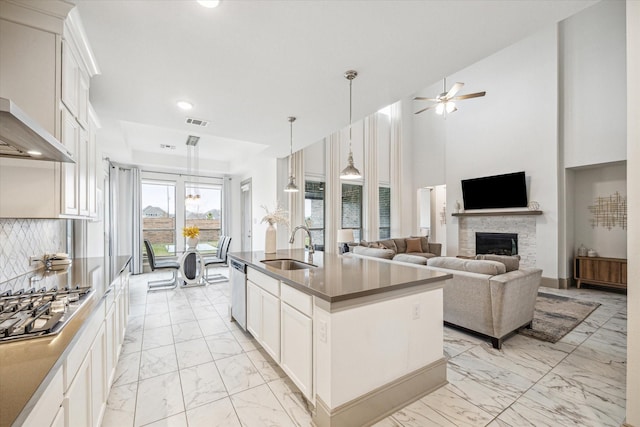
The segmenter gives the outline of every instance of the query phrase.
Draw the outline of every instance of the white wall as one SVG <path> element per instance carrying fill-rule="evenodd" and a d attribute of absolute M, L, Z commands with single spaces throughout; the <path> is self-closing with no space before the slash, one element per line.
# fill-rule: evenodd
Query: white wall
<path fill-rule="evenodd" d="M 325 146 L 324 139 L 308 146 L 303 149 L 304 155 L 304 161 L 305 175 L 324 179 L 325 173 Z"/>
<path fill-rule="evenodd" d="M 627 326 L 627 362 L 626 423 L 630 426 L 640 426 L 640 396 L 640 289 L 636 284 L 640 274 L 640 240 L 636 237 L 640 235 L 640 121 L 636 119 L 640 116 L 640 45 L 640 2 L 630 0 L 626 2 L 627 10 L 627 91 L 629 99 L 627 103 L 627 176 L 629 235 L 635 237 L 628 240 L 628 275 L 630 282 L 627 294 L 628 313 Z"/>
<path fill-rule="evenodd" d="M 538 217 L 537 232 L 537 261 L 545 277 L 557 277 L 557 179 L 557 30 L 553 27 L 542 31 L 499 52 L 451 76 L 449 82 L 467 82 L 462 93 L 469 93 L 486 90 L 486 97 L 459 102 L 458 111 L 446 118 L 446 165 L 447 207 L 450 215 L 457 199 L 462 202 L 461 179 L 513 172 L 524 170 L 528 181 L 529 200 L 538 201 L 545 215 Z M 458 249 L 458 219 L 447 216 L 447 255 L 456 256 Z"/>
<path fill-rule="evenodd" d="M 561 22 L 560 27 L 560 86 L 562 93 L 563 134 L 565 155 L 565 166 L 572 167 L 625 160 L 626 156 L 626 116 L 623 112 L 626 104 L 625 15 L 625 3 L 621 1 L 603 1 Z"/>
<path fill-rule="evenodd" d="M 266 224 L 259 223 L 266 212 L 261 206 L 265 205 L 271 210 L 275 208 L 277 201 L 277 159 L 258 156 L 247 160 L 244 164 L 244 169 L 247 171 L 233 179 L 233 200 L 240 199 L 240 190 L 239 183 L 251 177 L 252 181 L 252 247 L 254 251 L 264 251 L 265 243 Z M 240 202 L 232 202 L 232 221 L 234 233 L 240 242 L 240 223 L 241 219 Z M 282 233 L 286 233 L 286 229 L 278 229 L 278 234 Z M 234 248 L 238 249 L 241 247 L 234 245 Z M 286 249 L 284 248 L 278 247 L 278 249 Z"/>
<path fill-rule="evenodd" d="M 413 115 L 407 123 L 412 126 L 413 136 L 413 156 L 411 164 L 416 187 L 441 185 L 445 183 L 445 153 L 447 124 L 443 117 L 438 115 L 432 110 L 427 110 L 417 115 Z M 433 97 L 439 94 L 443 88 L 443 82 L 438 82 L 421 90 L 416 96 Z M 425 101 L 407 101 L 407 106 L 412 114 L 431 104 Z"/>
<path fill-rule="evenodd" d="M 592 248 L 602 257 L 627 258 L 627 230 L 615 226 L 610 230 L 602 226 L 592 227 L 590 220 L 592 215 L 587 206 L 595 205 L 595 197 L 608 197 L 618 191 L 622 196 L 627 196 L 627 171 L 626 164 L 618 164 L 610 166 L 598 167 L 578 170 L 574 172 L 574 204 L 573 229 L 575 249 L 582 244 L 588 248 Z"/>

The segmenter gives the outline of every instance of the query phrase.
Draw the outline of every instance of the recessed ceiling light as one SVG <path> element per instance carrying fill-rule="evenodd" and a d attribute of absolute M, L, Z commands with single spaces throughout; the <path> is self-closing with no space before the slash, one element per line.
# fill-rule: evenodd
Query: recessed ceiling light
<path fill-rule="evenodd" d="M 214 8 L 218 6 L 220 2 L 219 0 L 198 0 L 198 3 L 204 7 L 209 8 Z"/>
<path fill-rule="evenodd" d="M 27 151 L 27 154 L 34 156 L 40 156 L 43 154 L 39 151 L 34 150 L 31 150 Z"/>
<path fill-rule="evenodd" d="M 183 101 L 178 101 L 176 104 L 178 107 L 184 110 L 190 110 L 193 108 L 193 104 L 189 103 L 191 102 Z"/>

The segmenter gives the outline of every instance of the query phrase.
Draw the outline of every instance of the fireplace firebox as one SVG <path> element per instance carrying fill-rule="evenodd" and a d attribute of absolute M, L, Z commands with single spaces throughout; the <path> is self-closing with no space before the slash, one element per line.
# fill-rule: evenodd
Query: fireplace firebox
<path fill-rule="evenodd" d="M 484 233 L 476 232 L 476 254 L 518 255 L 518 235 L 513 233 Z"/>

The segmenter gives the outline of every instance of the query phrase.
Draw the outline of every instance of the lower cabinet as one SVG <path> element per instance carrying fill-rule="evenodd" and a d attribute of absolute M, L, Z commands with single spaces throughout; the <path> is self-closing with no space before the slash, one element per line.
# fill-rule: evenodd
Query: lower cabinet
<path fill-rule="evenodd" d="M 92 415 L 91 364 L 91 357 L 89 353 L 85 358 L 73 380 L 69 386 L 65 394 L 64 403 L 66 418 L 66 425 L 70 427 L 73 426 L 92 426 Z"/>
<path fill-rule="evenodd" d="M 313 331 L 312 319 L 294 308 L 283 302 L 281 306 L 281 367 L 294 383 L 307 398 L 311 399 L 312 395 L 312 347 L 312 329 Z"/>
<path fill-rule="evenodd" d="M 106 360 L 106 328 L 104 322 L 94 341 L 91 351 L 91 376 L 92 416 L 92 421 L 91 425 L 96 427 L 100 426 L 103 414 L 106 407 L 106 402 L 108 395 Z"/>
<path fill-rule="evenodd" d="M 253 282 L 247 281 L 247 327 L 249 331 L 275 361 L 279 363 L 280 355 L 280 303 L 279 298 L 266 291 Z"/>
<path fill-rule="evenodd" d="M 313 401 L 313 297 L 271 277 L 248 267 L 247 294 L 247 328 L 261 346 L 280 366 L 307 399 Z"/>
<path fill-rule="evenodd" d="M 64 406 L 61 406 L 58 411 L 51 425 L 51 427 L 65 427 L 65 413 Z"/>

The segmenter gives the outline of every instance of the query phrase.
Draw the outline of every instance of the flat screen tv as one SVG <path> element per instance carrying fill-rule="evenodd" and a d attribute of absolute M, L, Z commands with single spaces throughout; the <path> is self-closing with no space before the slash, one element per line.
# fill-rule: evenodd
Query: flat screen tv
<path fill-rule="evenodd" d="M 465 210 L 500 208 L 527 207 L 528 204 L 525 177 L 524 171 L 514 173 L 470 179 L 461 180 L 464 206 Z"/>

